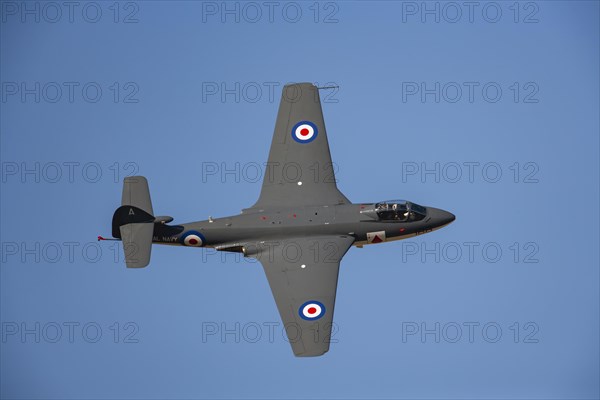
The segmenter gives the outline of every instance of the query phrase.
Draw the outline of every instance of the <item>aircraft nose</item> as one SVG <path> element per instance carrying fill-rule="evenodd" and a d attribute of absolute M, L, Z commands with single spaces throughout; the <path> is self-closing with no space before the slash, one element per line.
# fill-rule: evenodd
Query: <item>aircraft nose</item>
<path fill-rule="evenodd" d="M 433 208 L 429 208 L 428 210 L 431 216 L 431 220 L 432 224 L 436 227 L 441 227 L 447 225 L 455 220 L 455 215 L 447 211 L 441 209 Z"/>

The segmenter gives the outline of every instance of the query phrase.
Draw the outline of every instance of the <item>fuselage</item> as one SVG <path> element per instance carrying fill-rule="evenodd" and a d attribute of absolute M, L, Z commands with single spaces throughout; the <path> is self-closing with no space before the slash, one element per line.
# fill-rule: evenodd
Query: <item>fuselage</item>
<path fill-rule="evenodd" d="M 378 219 L 372 211 L 374 203 L 356 204 L 331 205 L 255 210 L 238 215 L 187 223 L 176 226 L 164 226 L 163 230 L 158 223 L 155 229 L 153 242 L 159 244 L 184 245 L 199 247 L 213 247 L 225 250 L 236 248 L 240 244 L 260 240 L 272 240 L 299 237 L 335 235 L 350 235 L 355 237 L 354 245 L 358 246 L 402 239 L 430 232 L 451 223 L 455 217 L 449 212 L 427 206 L 425 216 L 420 220 L 407 221 Z M 184 241 L 189 234 L 200 236 L 201 240 Z"/>

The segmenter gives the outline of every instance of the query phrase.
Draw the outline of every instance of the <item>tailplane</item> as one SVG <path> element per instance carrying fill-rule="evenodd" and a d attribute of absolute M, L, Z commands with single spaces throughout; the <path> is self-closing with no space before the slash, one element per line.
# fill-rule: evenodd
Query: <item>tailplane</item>
<path fill-rule="evenodd" d="M 112 225 L 112 233 L 113 237 L 122 239 L 127 268 L 140 268 L 145 267 L 149 264 L 150 260 L 155 218 L 153 214 L 153 210 L 149 190 L 148 183 L 145 177 L 141 176 L 132 176 L 124 179 L 121 207 L 116 210 L 113 216 Z"/>

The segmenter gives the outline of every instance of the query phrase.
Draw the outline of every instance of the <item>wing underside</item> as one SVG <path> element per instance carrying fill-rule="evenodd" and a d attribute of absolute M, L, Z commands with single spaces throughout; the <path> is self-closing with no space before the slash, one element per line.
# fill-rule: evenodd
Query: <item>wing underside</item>
<path fill-rule="evenodd" d="M 256 204 L 246 210 L 279 207 L 283 205 L 294 206 L 327 205 L 351 203 L 338 189 L 335 177 L 335 167 L 332 162 L 321 105 L 318 88 L 310 83 L 300 83 L 285 86 L 283 90 L 265 174 L 260 196 Z"/>
<path fill-rule="evenodd" d="M 258 259 L 263 266 L 293 351 L 296 356 L 318 356 L 328 351 L 332 336 L 334 310 L 340 261 L 354 241 L 352 236 L 322 236 L 257 242 L 252 256 Z"/>

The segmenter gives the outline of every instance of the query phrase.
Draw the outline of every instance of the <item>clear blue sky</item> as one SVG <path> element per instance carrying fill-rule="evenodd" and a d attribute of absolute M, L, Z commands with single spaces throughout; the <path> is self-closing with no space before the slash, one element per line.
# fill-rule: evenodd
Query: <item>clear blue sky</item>
<path fill-rule="evenodd" d="M 274 3 L 272 10 L 262 3 L 181 2 L 79 3 L 72 8 L 58 3 L 1 2 L 1 29 L 1 287 L 0 396 L 7 398 L 599 398 L 599 7 L 596 1 L 480 2 L 470 9 L 460 3 L 404 2 Z M 338 84 L 341 89 L 326 96 L 323 107 L 340 189 L 355 203 L 399 197 L 452 211 L 458 219 L 446 229 L 406 241 L 351 249 L 342 262 L 335 316 L 337 331 L 330 352 L 321 358 L 296 359 L 282 336 L 282 326 L 261 265 L 205 250 L 154 246 L 151 265 L 143 270 L 127 270 L 113 242 L 95 243 L 97 234 L 110 236 L 111 215 L 120 202 L 122 176 L 133 173 L 148 176 L 155 212 L 183 222 L 235 214 L 255 201 L 259 193 L 255 167 L 266 161 L 282 85 L 294 81 Z"/>

